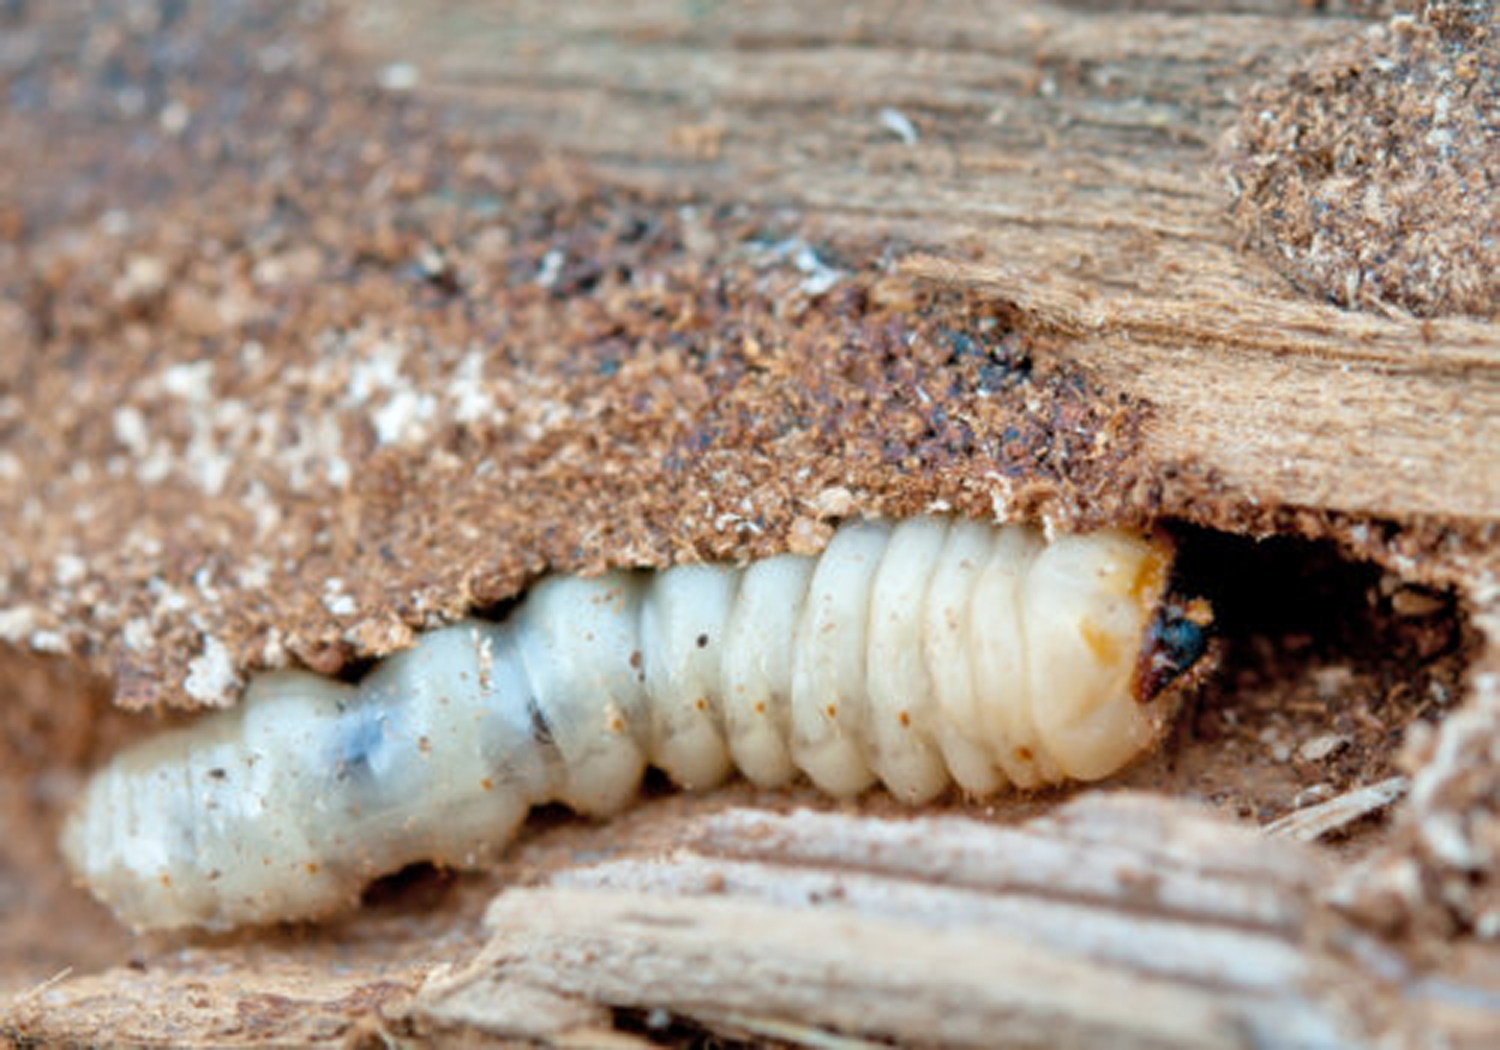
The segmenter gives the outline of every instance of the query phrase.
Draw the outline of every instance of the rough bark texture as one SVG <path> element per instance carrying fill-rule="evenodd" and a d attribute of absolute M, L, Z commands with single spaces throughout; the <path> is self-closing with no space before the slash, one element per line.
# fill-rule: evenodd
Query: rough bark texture
<path fill-rule="evenodd" d="M 912 1018 L 940 1017 L 955 1040 L 1005 1015 L 1018 1033 L 1065 1032 L 1081 1046 L 1242 1040 L 1279 1004 L 1335 1042 L 1439 1032 L 1460 1041 L 1500 1022 L 1493 938 L 1500 927 L 1500 342 L 1489 275 L 1385 294 L 1444 251 L 1471 265 L 1493 250 L 1494 182 L 1463 183 L 1479 218 L 1455 230 L 1452 209 L 1399 213 L 1427 247 L 1335 307 L 1288 283 L 1339 293 L 1383 213 L 1352 211 L 1312 250 L 1296 223 L 1250 230 L 1275 264 L 1241 245 L 1231 181 L 1288 143 L 1221 142 L 1229 128 L 1369 43 L 1370 21 L 1296 3 L 612 4 L 558 5 L 16 5 L 0 14 L 0 636 L 9 642 L 0 719 L 0 908 L 26 941 L 3 953 L 4 1033 L 17 1038 L 218 1043 L 480 1035 L 501 1014 L 566 1017 L 590 1039 L 660 1005 L 715 1030 L 827 1045 L 829 1027 L 922 1042 Z M 255 669 L 294 662 L 332 673 L 404 646 L 416 631 L 510 600 L 539 574 L 817 549 L 839 517 L 934 508 L 1075 526 L 1172 520 L 1186 567 L 1222 613 L 1225 666 L 1165 749 L 1125 778 L 1133 788 L 1209 799 L 1222 813 L 1336 845 L 1269 848 L 1263 869 L 1239 831 L 1148 802 L 1150 834 L 1081 843 L 1088 807 L 1026 831 L 975 828 L 973 842 L 1080 850 L 1077 879 L 1101 856 L 1188 836 L 1164 865 L 1205 888 L 1202 908 L 1168 920 L 1105 886 L 1022 930 L 1005 919 L 1032 890 L 946 884 L 945 825 L 818 817 L 836 880 L 896 894 L 873 905 L 786 898 L 815 839 L 704 800 L 658 801 L 617 829 L 550 827 L 497 875 L 410 891 L 344 925 L 190 946 L 130 943 L 57 870 L 50 837 L 85 768 L 146 723 L 113 710 L 229 704 Z M 1150 945 L 1177 923 L 1275 949 L 1256 996 L 1229 975 L 1204 983 L 1065 939 L 1133 929 Z M 555 873 L 624 842 L 653 858 L 609 869 L 634 889 L 760 864 L 734 893 L 621 901 Z M 993 919 L 961 946 L 1014 970 L 1026 993 L 945 983 L 955 932 L 936 916 L 970 908 Z M 702 992 L 726 936 L 775 1009 L 759 1013 Z M 900 933 L 933 953 L 902 990 L 927 1013 L 892 1011 L 881 945 Z M 518 961 L 499 939 L 479 954 L 481 902 L 504 881 L 554 879 L 554 886 L 498 898 L 492 920 L 533 947 Z M 1358 99 L 1319 95 L 1323 113 L 1402 100 L 1426 113 L 1401 83 L 1362 80 Z M 1288 921 L 1227 919 L 1248 870 Z M 1470 2 L 1416 12 L 1444 41 L 1493 11 Z M 1442 60 L 1494 83 L 1493 36 Z M 1003 823 L 1054 808 L 1049 797 L 1001 801 L 972 815 Z M 882 836 L 903 836 L 919 869 L 866 861 Z M 751 860 L 713 839 L 726 826 L 767 835 Z M 568 952 L 631 951 L 640 981 Z M 819 965 L 853 966 L 868 981 L 821 987 Z M 1492 180 L 1493 138 L 1458 143 Z M 1151 998 L 1162 1010 L 1111 1014 L 1113 994 Z M 1222 848 L 1238 860 L 1210 872 L 1195 851 Z M 1026 960 L 1045 958 L 1055 981 L 1027 978 Z M 844 930 L 870 950 L 833 958 Z"/>

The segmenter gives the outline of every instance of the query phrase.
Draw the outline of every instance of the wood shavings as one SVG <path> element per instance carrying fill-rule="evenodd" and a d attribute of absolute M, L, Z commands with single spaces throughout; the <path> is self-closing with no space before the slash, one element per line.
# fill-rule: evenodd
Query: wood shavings
<path fill-rule="evenodd" d="M 1339 832 L 1351 824 L 1386 808 L 1405 795 L 1410 786 L 1409 778 L 1397 776 L 1345 793 L 1327 801 L 1299 809 L 1267 825 L 1265 829 L 1268 834 L 1303 841 L 1314 841 Z"/>
<path fill-rule="evenodd" d="M 1234 196 L 1232 215 L 1244 238 L 1304 290 L 1347 307 L 1430 316 L 1461 313 L 1494 318 L 1500 311 L 1500 42 L 1492 3 L 1446 1 L 1423 4 L 1419 15 L 1400 14 L 1364 33 L 1356 42 L 1324 49 L 1287 80 L 1261 86 L 1245 100 L 1239 124 L 1224 145 L 1224 165 Z"/>

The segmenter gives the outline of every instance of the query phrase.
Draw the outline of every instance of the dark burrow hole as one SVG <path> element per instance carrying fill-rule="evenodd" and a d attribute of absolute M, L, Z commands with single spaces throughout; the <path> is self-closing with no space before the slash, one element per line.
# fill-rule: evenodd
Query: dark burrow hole
<path fill-rule="evenodd" d="M 1334 656 L 1341 652 L 1355 655 L 1394 643 L 1400 646 L 1402 658 L 1428 658 L 1459 643 L 1460 618 L 1456 598 L 1445 592 L 1410 586 L 1372 563 L 1350 560 L 1331 542 L 1275 537 L 1258 540 L 1201 529 L 1179 528 L 1176 574 L 1185 591 L 1208 598 L 1215 607 L 1216 630 L 1226 639 L 1281 637 L 1290 649 Z"/>
<path fill-rule="evenodd" d="M 361 895 L 361 910 L 371 909 L 375 910 L 386 909 L 426 911 L 441 904 L 449 894 L 456 880 L 460 877 L 456 872 L 428 862 L 419 862 L 407 866 L 392 874 L 375 879 L 366 886 Z"/>
<path fill-rule="evenodd" d="M 1455 594 L 1408 585 L 1376 565 L 1349 559 L 1332 543 L 1277 537 L 1259 541 L 1200 529 L 1180 528 L 1174 588 L 1183 595 L 1204 597 L 1213 604 L 1217 666 L 1186 703 L 1172 736 L 1158 755 L 1124 775 L 1128 786 L 1202 798 L 1245 819 L 1264 822 L 1396 774 L 1402 741 L 1415 721 L 1436 722 L 1461 700 L 1463 671 L 1479 642 Z"/>
<path fill-rule="evenodd" d="M 679 1016 L 662 1009 L 615 1008 L 612 1012 L 612 1021 L 616 1030 L 645 1039 L 649 1044 L 681 1050 L 749 1050 L 753 1048 L 769 1048 L 790 1047 L 794 1044 L 747 1033 L 743 1038 L 736 1038 L 709 1030 L 691 1019 Z M 838 1045 L 843 1042 L 835 1035 L 829 1034 L 829 1045 Z M 885 1045 L 871 1044 L 861 1040 L 858 1045 Z"/>

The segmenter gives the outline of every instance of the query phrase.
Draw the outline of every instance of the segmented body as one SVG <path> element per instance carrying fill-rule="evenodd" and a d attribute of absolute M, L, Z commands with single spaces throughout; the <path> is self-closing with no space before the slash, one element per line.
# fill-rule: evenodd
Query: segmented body
<path fill-rule="evenodd" d="M 239 707 L 127 749 L 95 777 L 64 835 L 65 853 L 91 889 L 136 928 L 221 927 L 322 915 L 352 903 L 368 880 L 421 859 L 462 868 L 481 864 L 507 843 L 531 807 L 556 800 L 590 816 L 612 814 L 630 801 L 649 763 L 690 789 L 712 787 L 736 769 L 761 786 L 783 785 L 801 773 L 834 796 L 851 796 L 879 781 L 904 801 L 929 801 L 953 783 L 974 795 L 1108 775 L 1154 744 L 1166 723 L 1168 701 L 1139 695 L 1142 653 L 1148 649 L 1171 556 L 1162 540 L 1112 531 L 1045 542 L 1034 529 L 925 518 L 844 526 L 819 557 L 782 556 L 742 567 L 703 566 L 543 580 L 503 622 L 469 621 L 430 633 L 353 685 L 303 672 L 275 672 L 256 677 Z"/>

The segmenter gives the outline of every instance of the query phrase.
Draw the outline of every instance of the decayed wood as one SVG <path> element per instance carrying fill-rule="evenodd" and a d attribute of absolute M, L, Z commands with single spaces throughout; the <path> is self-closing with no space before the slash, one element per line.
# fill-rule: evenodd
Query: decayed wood
<path fill-rule="evenodd" d="M 1236 245 L 1224 215 L 1226 193 L 1213 164 L 1214 147 L 1251 83 L 1284 73 L 1312 52 L 1362 30 L 1357 20 L 1309 17 L 1299 4 L 1247 13 L 1088 12 L 1058 3 L 992 3 L 686 6 L 667 2 L 621 5 L 601 2 L 566 5 L 386 5 L 351 21 L 350 46 L 375 61 L 408 63 L 420 73 L 416 90 L 458 108 L 477 136 L 524 140 L 585 159 L 608 178 L 646 190 L 793 211 L 828 237 L 938 254 L 948 265 L 924 270 L 1034 308 L 1041 326 L 1067 332 L 1053 349 L 1158 408 L 1150 448 L 1164 468 L 1206 471 L 1249 500 L 1397 518 L 1497 519 L 1500 502 L 1500 334 L 1492 323 L 1357 315 L 1307 300 Z"/>
<path fill-rule="evenodd" d="M 1348 928 L 1316 901 L 1327 863 L 1311 849 L 1229 824 L 1194 807 L 1146 796 L 1090 794 L 1051 816 L 1012 829 L 956 818 L 893 821 L 842 815 L 731 810 L 705 820 L 687 846 L 665 857 L 616 859 L 559 873 L 544 887 L 502 892 L 486 916 L 493 940 L 469 967 L 430 979 L 415 1009 L 429 1024 L 470 1026 L 505 1036 L 554 1039 L 581 1024 L 597 1026 L 604 1006 L 667 1011 L 724 1032 L 778 1033 L 810 1046 L 835 1035 L 949 1046 L 1371 1046 L 1378 1035 L 1426 1025 L 1454 1037 L 1500 1007 L 1500 988 L 1452 987 L 1440 998 L 1394 952 Z"/>
<path fill-rule="evenodd" d="M 399 1016 L 422 972 L 396 965 L 389 974 L 288 959 L 240 959 L 187 949 L 169 966 L 118 967 L 100 974 L 79 976 L 64 971 L 19 995 L 0 999 L 0 1044 L 20 1046 L 164 1046 L 178 1047 L 281 1046 L 348 1046 L 363 1032 L 373 1038 Z"/>
<path fill-rule="evenodd" d="M 1087 14 L 1076 4 L 872 4 L 852 13 L 828 5 L 597 3 L 390 7 L 396 19 L 351 18 L 347 43 L 374 63 L 415 62 L 419 92 L 459 111 L 476 136 L 581 156 L 603 177 L 653 194 L 750 205 L 753 215 L 790 214 L 807 238 L 886 248 L 920 279 L 986 289 L 1052 354 L 1085 364 L 1112 387 L 1155 405 L 1149 448 L 1164 469 L 1225 484 L 1231 500 L 1393 517 L 1492 522 L 1500 515 L 1500 369 L 1494 325 L 1347 314 L 1303 300 L 1231 242 L 1210 153 L 1243 87 L 1358 29 L 1265 0 L 1256 14 Z M 1148 802 L 1083 802 L 1059 820 L 1008 830 L 970 822 L 734 814 L 706 824 L 691 849 L 658 861 L 622 860 L 498 898 L 495 941 L 475 964 L 428 981 L 413 1024 L 534 1034 L 590 1045 L 606 1036 L 608 1004 L 669 1009 L 719 1029 L 836 1046 L 831 1028 L 908 1041 L 1106 1045 L 1243 1045 L 1258 1040 L 1358 1046 L 1384 1034 L 1482 1042 L 1500 1016 L 1500 984 L 1423 974 L 1316 903 L 1328 875 L 1315 853 Z M 412 972 L 324 989 L 259 977 L 254 957 L 230 952 L 199 963 L 208 976 L 121 971 L 37 989 L 8 1035 L 90 1040 L 131 1032 L 213 1043 L 256 1036 L 263 1019 L 285 1038 L 338 1039 L 372 999 L 404 1000 Z M 1472 821 L 1473 799 L 1492 798 L 1493 676 L 1415 798 L 1427 846 L 1451 871 L 1445 901 L 1494 859 L 1471 851 L 1492 825 Z M 1202 486 L 1168 494 L 1166 510 L 1191 516 Z M 1466 911 L 1480 929 L 1492 911 L 1482 899 Z M 263 1018 L 243 1004 L 268 990 Z"/>

